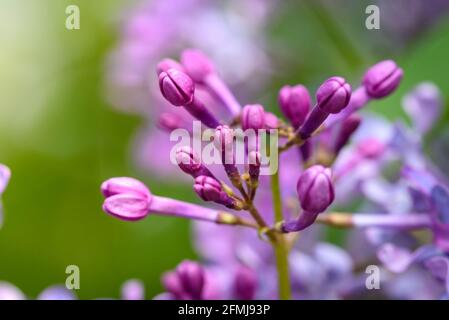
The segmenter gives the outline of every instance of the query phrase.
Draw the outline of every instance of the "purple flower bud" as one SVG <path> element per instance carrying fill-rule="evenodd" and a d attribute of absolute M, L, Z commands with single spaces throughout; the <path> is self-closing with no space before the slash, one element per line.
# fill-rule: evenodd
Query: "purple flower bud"
<path fill-rule="evenodd" d="M 226 126 L 218 126 L 215 132 L 214 139 L 214 144 L 217 149 L 221 152 L 221 160 L 224 167 L 226 173 L 234 185 L 240 183 L 240 175 L 237 167 L 235 163 L 234 142 L 234 130 Z"/>
<path fill-rule="evenodd" d="M 255 272 L 251 269 L 247 267 L 243 266 L 239 266 L 237 269 L 234 281 L 234 294 L 236 299 L 243 300 L 254 300 L 257 286 L 257 277 Z"/>
<path fill-rule="evenodd" d="M 161 197 L 152 195 L 146 186 L 134 179 L 130 178 L 112 178 L 102 184 L 102 191 L 106 198 L 103 204 L 103 210 L 107 213 L 123 220 L 132 221 L 139 220 L 147 216 L 150 211 L 155 214 L 207 221 L 216 223 L 221 221 L 222 212 L 212 209 L 169 198 Z M 205 168 L 201 166 L 195 174 L 206 176 L 208 174 L 213 175 Z M 226 200 L 222 199 L 223 203 Z"/>
<path fill-rule="evenodd" d="M 127 177 L 118 177 L 114 178 L 111 178 L 102 183 L 101 188 L 102 193 L 106 198 L 109 197 L 120 194 L 132 194 L 143 197 L 151 197 L 151 194 L 148 188 L 143 183 L 136 179 Z"/>
<path fill-rule="evenodd" d="M 148 188 L 141 182 L 135 179 L 126 177 L 110 178 L 101 185 L 101 191 L 106 198 L 103 204 L 103 210 L 107 213 L 123 220 L 130 221 L 140 220 L 148 215 L 149 211 L 149 207 L 153 197 L 152 196 Z"/>
<path fill-rule="evenodd" d="M 386 60 L 378 63 L 369 68 L 365 74 L 363 80 L 363 84 L 365 88 L 368 95 L 372 98 L 382 98 L 392 93 L 398 86 L 402 78 L 403 74 L 403 70 L 397 66 L 395 62 L 391 60 Z"/>
<path fill-rule="evenodd" d="M 285 86 L 280 90 L 278 98 L 279 105 L 281 110 L 285 116 L 292 124 L 295 129 L 302 125 L 306 118 L 310 110 L 311 106 L 311 99 L 308 91 L 303 85 L 297 85 L 293 87 L 289 86 Z"/>
<path fill-rule="evenodd" d="M 188 146 L 183 146 L 185 147 L 178 148 L 176 152 L 176 160 L 181 170 L 186 173 L 193 177 L 197 177 L 201 175 L 209 176 L 210 177 L 214 177 L 212 173 L 202 164 L 199 158 L 192 148 Z"/>
<path fill-rule="evenodd" d="M 282 223 L 281 227 L 281 231 L 286 233 L 299 231 L 304 229 L 314 223 L 318 215 L 327 209 L 334 199 L 334 190 L 331 178 L 331 170 L 320 165 L 314 165 L 302 173 L 298 181 L 297 188 L 299 199 L 303 211 L 297 220 Z"/>
<path fill-rule="evenodd" d="M 143 197 L 142 195 L 134 194 L 128 194 L 125 193 L 121 194 L 117 194 L 106 198 L 103 204 L 103 210 L 107 213 L 120 219 L 127 221 L 134 221 L 139 220 L 144 218 L 148 215 L 149 211 L 149 207 L 151 202 L 151 197 Z"/>
<path fill-rule="evenodd" d="M 243 108 L 242 112 L 241 123 L 243 130 L 252 129 L 256 130 L 263 129 L 265 125 L 265 112 L 263 106 L 259 104 L 254 104 L 252 105 L 247 105 Z"/>
<path fill-rule="evenodd" d="M 226 165 L 227 164 L 234 164 L 235 160 L 234 151 L 233 146 L 234 148 L 234 130 L 229 127 L 225 125 L 221 125 L 216 128 L 214 138 L 214 144 L 217 149 L 221 152 L 221 156 L 222 164 Z"/>
<path fill-rule="evenodd" d="M 214 178 L 209 177 L 205 176 L 199 176 L 195 179 L 194 190 L 202 200 L 215 202 L 226 206 L 230 208 L 234 208 L 235 206 L 234 200 L 224 192 L 220 183 Z"/>
<path fill-rule="evenodd" d="M 248 156 L 249 162 L 250 167 L 251 165 L 255 166 L 260 167 L 261 163 L 261 157 L 260 152 L 256 151 L 251 151 Z"/>
<path fill-rule="evenodd" d="M 261 156 L 259 152 L 255 151 L 251 151 L 248 156 L 249 166 L 249 172 L 248 172 L 253 182 L 257 181 L 260 173 L 261 160 Z"/>
<path fill-rule="evenodd" d="M 220 201 L 223 191 L 221 186 L 219 182 L 212 178 L 204 176 L 199 176 L 195 178 L 194 191 L 205 201 L 213 201 L 215 202 Z"/>
<path fill-rule="evenodd" d="M 219 124 L 218 120 L 209 112 L 201 101 L 195 97 L 194 93 L 195 91 L 195 86 L 193 80 L 185 73 L 176 69 L 170 69 L 165 72 L 160 73 L 159 78 L 159 84 L 162 95 L 172 104 L 176 106 L 182 106 L 195 118 L 201 121 L 205 125 L 212 128 L 216 128 Z"/>
<path fill-rule="evenodd" d="M 197 155 L 192 148 L 186 146 L 178 149 L 177 148 L 176 155 L 176 160 L 178 164 L 178 165 L 184 172 L 188 174 L 192 174 L 197 171 L 201 168 L 202 164 L 200 160 Z"/>
<path fill-rule="evenodd" d="M 203 267 L 199 263 L 187 260 L 182 261 L 176 269 L 176 273 L 179 278 L 181 284 L 184 292 L 188 294 L 191 298 L 197 300 L 202 299 L 203 291 L 205 284 L 205 273 Z"/>
<path fill-rule="evenodd" d="M 271 129 L 275 129 L 279 128 L 280 123 L 278 117 L 274 114 L 270 112 L 265 112 L 265 129 L 269 130 Z"/>
<path fill-rule="evenodd" d="M 187 49 L 182 52 L 181 58 L 181 62 L 185 69 L 187 73 L 195 82 L 202 83 L 205 77 L 210 74 L 215 72 L 213 63 L 210 60 L 204 53 L 199 50 L 195 49 Z"/>
<path fill-rule="evenodd" d="M 221 151 L 223 151 L 228 150 L 232 148 L 234 143 L 234 130 L 229 127 L 225 125 L 221 125 L 216 128 L 214 138 L 214 144 L 217 149 Z"/>
<path fill-rule="evenodd" d="M 184 290 L 182 286 L 182 284 L 175 270 L 170 272 L 166 272 L 162 277 L 162 284 L 166 290 L 170 293 L 177 299 L 178 299 L 182 300 L 190 298 L 185 296 Z"/>
<path fill-rule="evenodd" d="M 325 112 L 334 114 L 338 113 L 347 106 L 350 100 L 351 96 L 351 86 L 346 82 L 344 78 L 340 77 L 331 77 L 322 84 L 319 88 L 317 92 L 317 105 Z"/>
<path fill-rule="evenodd" d="M 174 60 L 172 59 L 166 58 L 164 59 L 158 63 L 156 70 L 157 70 L 157 75 L 159 76 L 162 72 L 166 72 L 170 69 L 175 69 L 180 71 L 185 72 L 184 68 L 181 64 Z"/>
<path fill-rule="evenodd" d="M 193 80 L 189 76 L 183 72 L 175 69 L 170 69 L 165 72 L 160 73 L 159 78 L 159 84 L 162 95 L 172 104 L 176 106 L 181 106 L 189 104 L 193 101 L 195 88 Z"/>
<path fill-rule="evenodd" d="M 307 212 L 318 213 L 325 211 L 334 200 L 334 190 L 331 178 L 331 170 L 320 165 L 314 165 L 302 173 L 297 184 L 297 191 L 302 209 Z"/>
<path fill-rule="evenodd" d="M 346 83 L 344 79 L 340 77 L 331 77 L 324 82 L 319 88 L 317 92 L 317 104 L 309 114 L 298 133 L 302 139 L 307 139 L 320 127 L 330 114 L 335 114 L 339 112 L 348 105 L 351 97 L 351 89 L 350 85 Z"/>

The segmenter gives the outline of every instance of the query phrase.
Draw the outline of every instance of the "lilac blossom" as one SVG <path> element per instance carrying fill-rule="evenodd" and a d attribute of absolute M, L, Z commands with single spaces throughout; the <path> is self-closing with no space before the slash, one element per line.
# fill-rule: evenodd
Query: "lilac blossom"
<path fill-rule="evenodd" d="M 332 77 L 325 81 L 320 87 L 317 92 L 317 104 L 310 113 L 299 131 L 299 136 L 304 139 L 309 137 L 327 118 L 331 114 L 337 114 L 347 106 L 351 97 L 351 89 L 350 85 L 346 83 L 345 79 L 338 77 Z"/>
<path fill-rule="evenodd" d="M 292 86 L 285 86 L 279 91 L 279 95 L 278 99 L 280 108 L 286 118 L 291 122 L 292 126 L 296 129 L 303 124 L 310 110 L 311 106 L 311 99 L 308 90 L 303 85 Z"/>
<path fill-rule="evenodd" d="M 437 86 L 430 82 L 426 82 L 420 84 L 412 91 L 405 96 L 402 101 L 403 108 L 407 112 L 411 119 L 414 127 L 418 133 L 423 134 L 427 133 L 430 130 L 440 114 L 442 106 L 442 101 L 441 94 Z"/>
<path fill-rule="evenodd" d="M 303 211 L 297 221 L 285 223 L 281 228 L 283 232 L 291 232 L 303 230 L 312 224 L 316 219 L 318 215 L 326 210 L 334 200 L 334 188 L 331 179 L 331 170 L 320 165 L 316 165 L 304 171 L 298 180 L 297 191 L 300 203 Z"/>
<path fill-rule="evenodd" d="M 364 282 L 363 274 L 355 268 L 357 258 L 343 249 L 314 237 L 309 243 L 306 236 L 319 230 L 319 224 L 334 227 L 360 229 L 370 249 L 363 252 L 382 262 L 383 281 L 388 286 L 381 294 L 391 298 L 414 297 L 408 292 L 404 292 L 401 283 L 410 273 L 404 273 L 413 264 L 421 264 L 426 268 L 414 270 L 420 274 L 428 270 L 440 287 L 448 283 L 449 220 L 447 211 L 449 196 L 446 182 L 422 152 L 421 139 L 436 119 L 440 106 L 438 91 L 420 87 L 404 100 L 405 109 L 412 118 L 418 134 L 401 123 L 392 124 L 360 113 L 369 103 L 393 95 L 401 82 L 404 71 L 392 60 L 381 61 L 368 68 L 363 77 L 360 86 L 353 91 L 350 84 L 341 76 L 333 76 L 324 81 L 315 94 L 315 107 L 306 88 L 302 85 L 284 86 L 278 94 L 279 106 L 287 122 L 268 112 L 261 104 L 248 104 L 243 107 L 221 76 L 213 59 L 199 49 L 185 49 L 178 60 L 164 58 L 155 69 L 158 76 L 160 95 L 170 103 L 173 116 L 164 115 L 159 126 L 166 130 L 181 127 L 196 119 L 203 124 L 202 130 L 212 129 L 213 145 L 222 163 L 216 166 L 203 163 L 189 145 L 176 149 L 176 160 L 180 171 L 191 177 L 192 189 L 204 203 L 195 204 L 155 195 L 141 182 L 132 178 L 113 178 L 104 182 L 101 189 L 105 197 L 103 211 L 121 220 L 136 221 L 155 214 L 195 220 L 195 244 L 203 261 L 199 262 L 185 260 L 161 278 L 165 291 L 154 299 L 196 299 L 340 299 L 363 296 Z M 236 129 L 251 130 L 257 133 L 267 129 L 275 129 L 278 148 L 276 156 L 280 169 L 269 176 L 262 175 L 262 142 L 244 141 L 246 163 L 238 163 L 234 147 Z M 366 199 L 356 212 L 334 212 L 332 208 L 358 199 L 358 195 Z M 425 288 L 426 296 L 438 296 L 438 291 L 423 275 L 415 285 Z M 434 235 L 432 244 L 415 239 L 411 231 L 424 230 Z M 395 172 L 396 181 L 382 174 L 397 162 L 403 169 Z M 422 121 L 418 120 L 427 107 L 431 114 Z M 398 278 L 387 270 L 402 274 Z M 191 117 L 183 118 L 187 112 Z"/>

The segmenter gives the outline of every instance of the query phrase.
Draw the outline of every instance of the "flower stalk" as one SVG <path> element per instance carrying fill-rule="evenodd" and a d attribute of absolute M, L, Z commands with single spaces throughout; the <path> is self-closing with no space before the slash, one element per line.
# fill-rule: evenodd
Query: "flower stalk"
<path fill-rule="evenodd" d="M 276 259 L 276 263 L 278 275 L 278 281 L 279 295 L 280 299 L 285 300 L 290 300 L 291 298 L 290 278 L 289 274 L 288 255 L 288 251 L 287 249 L 285 235 L 277 234 L 276 236 L 276 240 L 273 244 L 275 252 Z M 280 190 L 279 185 L 279 168 L 271 177 L 271 186 L 273 201 L 273 205 L 275 216 L 275 221 L 277 222 L 282 221 L 283 217 L 282 212 L 282 206 Z"/>

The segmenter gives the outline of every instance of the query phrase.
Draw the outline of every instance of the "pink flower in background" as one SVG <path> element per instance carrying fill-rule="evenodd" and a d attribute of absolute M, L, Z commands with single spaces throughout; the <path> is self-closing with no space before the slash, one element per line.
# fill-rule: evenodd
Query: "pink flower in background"
<path fill-rule="evenodd" d="M 3 220 L 3 208 L 1 200 L 2 195 L 4 192 L 9 182 L 11 176 L 11 172 L 9 168 L 2 164 L 0 164 L 0 227 L 2 226 Z"/>
<path fill-rule="evenodd" d="M 36 300 L 73 300 L 77 299 L 75 294 L 70 290 L 61 285 L 55 285 L 49 287 L 44 290 L 37 296 Z M 0 281 L 0 300 L 26 300 L 27 296 L 19 289 L 15 286 L 7 282 Z"/>

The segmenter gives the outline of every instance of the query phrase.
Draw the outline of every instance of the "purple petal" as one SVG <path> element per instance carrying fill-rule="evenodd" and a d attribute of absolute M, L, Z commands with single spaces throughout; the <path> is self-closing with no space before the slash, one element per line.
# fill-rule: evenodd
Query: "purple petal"
<path fill-rule="evenodd" d="M 435 209 L 439 223 L 446 224 L 444 225 L 449 225 L 449 195 L 446 189 L 439 185 L 437 185 L 432 189 L 431 194 L 431 198 L 433 203 L 435 207 Z"/>
<path fill-rule="evenodd" d="M 435 178 L 430 174 L 426 171 L 418 169 L 413 168 L 409 166 L 405 166 L 401 172 L 402 177 L 414 188 L 423 192 L 428 195 L 430 195 L 430 192 L 437 182 Z"/>
<path fill-rule="evenodd" d="M 147 198 L 140 196 L 132 194 L 118 194 L 105 199 L 103 206 L 103 210 L 108 213 L 120 219 L 128 221 L 132 221 L 139 220 L 145 217 L 148 213 L 149 203 Z"/>
<path fill-rule="evenodd" d="M 438 88 L 435 84 L 428 82 L 420 84 L 412 91 L 405 96 L 402 101 L 403 108 L 411 119 L 416 130 L 422 134 L 424 134 L 430 130 L 440 114 L 442 105 L 442 99 L 441 94 Z"/>
<path fill-rule="evenodd" d="M 63 286 L 57 285 L 49 287 L 48 288 L 41 292 L 37 298 L 37 300 L 75 300 L 77 299 L 73 291 L 69 290 Z"/>
<path fill-rule="evenodd" d="M 387 269 L 393 272 L 398 273 L 404 272 L 409 266 L 413 262 L 413 257 L 412 252 L 407 249 L 401 248 L 389 243 L 382 245 L 378 250 L 377 255 L 379 259 L 384 265 Z"/>
<path fill-rule="evenodd" d="M 407 249 L 396 246 L 391 243 L 387 243 L 382 246 L 378 249 L 377 255 L 379 259 L 384 265 L 387 269 L 393 272 L 398 273 L 404 272 L 405 270 L 409 268 L 412 263 L 417 263 L 424 262 L 429 259 L 435 256 L 441 255 L 443 253 L 438 248 L 432 245 L 426 245 L 421 247 L 413 252 Z"/>
<path fill-rule="evenodd" d="M 253 300 L 255 296 L 256 291 L 258 284 L 257 275 L 254 270 L 244 266 L 239 266 L 235 272 L 234 287 L 234 294 L 237 299 L 244 300 Z"/>
<path fill-rule="evenodd" d="M 431 273 L 439 279 L 444 281 L 445 287 L 447 294 L 449 294 L 449 259 L 446 257 L 441 256 L 437 256 L 430 259 L 425 262 L 426 267 L 431 271 Z"/>
<path fill-rule="evenodd" d="M 398 122 L 394 124 L 394 128 L 393 134 L 389 143 L 390 148 L 408 165 L 418 168 L 425 167 L 425 160 L 422 154 L 420 145 L 421 143 L 419 136 L 416 135 L 416 133 L 407 128 L 402 122 Z"/>
<path fill-rule="evenodd" d="M 449 195 L 446 189 L 440 185 L 436 185 L 431 192 L 431 198 L 434 209 L 432 213 L 434 224 L 433 232 L 434 234 L 434 241 L 439 247 L 449 253 Z"/>
<path fill-rule="evenodd" d="M 409 187 L 408 190 L 413 203 L 412 207 L 414 212 L 420 212 L 424 213 L 432 211 L 431 210 L 431 203 L 429 198 L 426 194 L 421 191 L 411 187 Z"/>
<path fill-rule="evenodd" d="M 142 182 L 136 179 L 128 177 L 114 177 L 116 178 L 111 178 L 102 183 L 101 190 L 104 196 L 108 197 L 119 194 L 135 194 L 139 196 L 147 197 L 151 197 L 150 191 L 148 189 Z"/>

